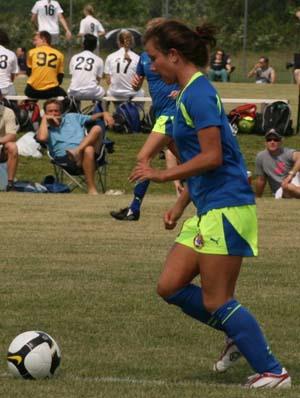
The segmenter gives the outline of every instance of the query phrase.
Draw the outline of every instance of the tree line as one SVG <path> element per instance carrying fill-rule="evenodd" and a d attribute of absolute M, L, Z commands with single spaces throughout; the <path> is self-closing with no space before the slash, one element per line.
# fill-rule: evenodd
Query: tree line
<path fill-rule="evenodd" d="M 244 41 L 245 4 L 248 3 L 247 48 L 253 51 L 267 51 L 271 50 L 293 48 L 297 49 L 300 36 L 300 22 L 295 15 L 295 11 L 300 8 L 300 0 L 197 0 L 168 0 L 168 10 L 166 10 L 166 1 L 162 0 L 99 0 L 95 1 L 81 0 L 72 0 L 72 19 L 71 27 L 73 34 L 77 34 L 84 4 L 91 3 L 95 8 L 97 17 L 103 24 L 106 30 L 122 27 L 135 27 L 143 32 L 146 23 L 149 19 L 163 15 L 168 11 L 168 17 L 180 18 L 189 24 L 196 25 L 207 19 L 218 27 L 218 45 L 223 47 L 230 48 L 230 51 L 238 51 L 242 48 Z M 0 0 L 0 26 L 7 31 L 11 39 L 12 47 L 23 46 L 30 47 L 33 30 L 30 20 L 30 11 L 36 0 L 16 0 L 12 2 Z M 71 0 L 59 0 L 67 20 L 69 20 Z"/>

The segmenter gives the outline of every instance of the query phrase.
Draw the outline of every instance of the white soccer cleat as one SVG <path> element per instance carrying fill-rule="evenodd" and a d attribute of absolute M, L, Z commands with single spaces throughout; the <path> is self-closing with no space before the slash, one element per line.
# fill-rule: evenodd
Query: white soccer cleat
<path fill-rule="evenodd" d="M 288 374 L 285 368 L 283 368 L 281 374 L 275 374 L 266 372 L 262 374 L 257 374 L 250 376 L 244 386 L 246 388 L 290 388 L 291 386 L 291 378 Z"/>
<path fill-rule="evenodd" d="M 224 372 L 229 368 L 233 366 L 242 355 L 237 347 L 232 340 L 228 338 L 227 340 L 226 338 L 226 344 L 224 349 L 220 357 L 217 362 L 214 363 L 213 368 L 214 371 L 220 373 Z"/>

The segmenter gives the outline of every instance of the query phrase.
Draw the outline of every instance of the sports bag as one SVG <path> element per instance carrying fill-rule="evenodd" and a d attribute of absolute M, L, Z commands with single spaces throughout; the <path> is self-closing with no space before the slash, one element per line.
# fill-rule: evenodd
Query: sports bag
<path fill-rule="evenodd" d="M 292 135 L 293 133 L 291 114 L 291 110 L 290 105 L 282 101 L 276 101 L 272 103 L 267 105 L 264 109 L 262 116 L 262 130 L 264 134 L 272 128 L 276 130 L 279 134 L 283 136 Z"/>
<path fill-rule="evenodd" d="M 115 122 L 113 130 L 120 133 L 139 133 L 141 130 L 140 114 L 141 106 L 129 101 L 121 104 L 117 106 L 116 110 L 113 115 L 114 120 Z"/>
<path fill-rule="evenodd" d="M 41 121 L 40 108 L 37 102 L 38 101 L 30 100 L 26 100 L 18 104 L 18 111 L 16 112 L 16 116 L 19 126 L 20 124 L 20 129 L 22 132 L 29 131 L 37 131 L 39 127 Z"/>
<path fill-rule="evenodd" d="M 238 133 L 239 129 L 239 121 L 247 117 L 252 117 L 255 121 L 257 113 L 257 108 L 256 104 L 250 103 L 249 104 L 245 104 L 237 107 L 231 110 L 228 115 L 229 123 L 230 123 L 233 134 L 235 135 Z"/>

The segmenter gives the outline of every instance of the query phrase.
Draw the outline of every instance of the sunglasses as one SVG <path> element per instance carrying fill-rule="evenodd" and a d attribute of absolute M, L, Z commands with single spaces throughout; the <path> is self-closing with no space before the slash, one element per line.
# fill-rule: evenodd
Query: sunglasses
<path fill-rule="evenodd" d="M 273 141 L 275 142 L 279 142 L 282 140 L 278 138 L 267 138 L 266 141 L 269 142 Z"/>

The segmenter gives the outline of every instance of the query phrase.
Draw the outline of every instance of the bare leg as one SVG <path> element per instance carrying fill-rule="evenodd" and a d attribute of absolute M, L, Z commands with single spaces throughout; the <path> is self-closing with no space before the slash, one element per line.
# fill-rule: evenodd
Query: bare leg
<path fill-rule="evenodd" d="M 70 158 L 75 161 L 75 162 L 80 168 L 83 160 L 83 153 L 85 149 L 89 146 L 93 146 L 94 148 L 98 147 L 97 148 L 101 146 L 103 137 L 103 133 L 100 127 L 101 126 L 93 126 L 89 132 L 83 139 L 77 147 L 71 149 L 67 149 L 67 153 Z"/>
<path fill-rule="evenodd" d="M 15 142 L 9 142 L 4 145 L 5 156 L 7 160 L 7 164 L 8 180 L 10 181 L 14 181 L 14 180 L 16 173 L 18 162 L 18 151 L 17 146 Z"/>
<path fill-rule="evenodd" d="M 175 293 L 180 289 L 184 287 L 193 280 L 195 276 L 199 275 L 198 260 L 198 255 L 195 251 L 188 247 L 180 244 L 175 243 L 168 254 L 163 270 L 158 282 L 157 292 L 161 297 L 165 298 Z"/>
<path fill-rule="evenodd" d="M 84 173 L 88 189 L 88 193 L 94 195 L 98 194 L 97 189 L 95 183 L 95 151 L 93 146 L 87 146 L 83 151 L 82 166 Z"/>
<path fill-rule="evenodd" d="M 198 262 L 202 285 L 203 301 L 206 309 L 210 312 L 214 312 L 228 301 L 233 298 L 236 284 L 242 262 L 242 257 L 238 256 L 215 255 L 199 254 L 198 258 Z"/>

